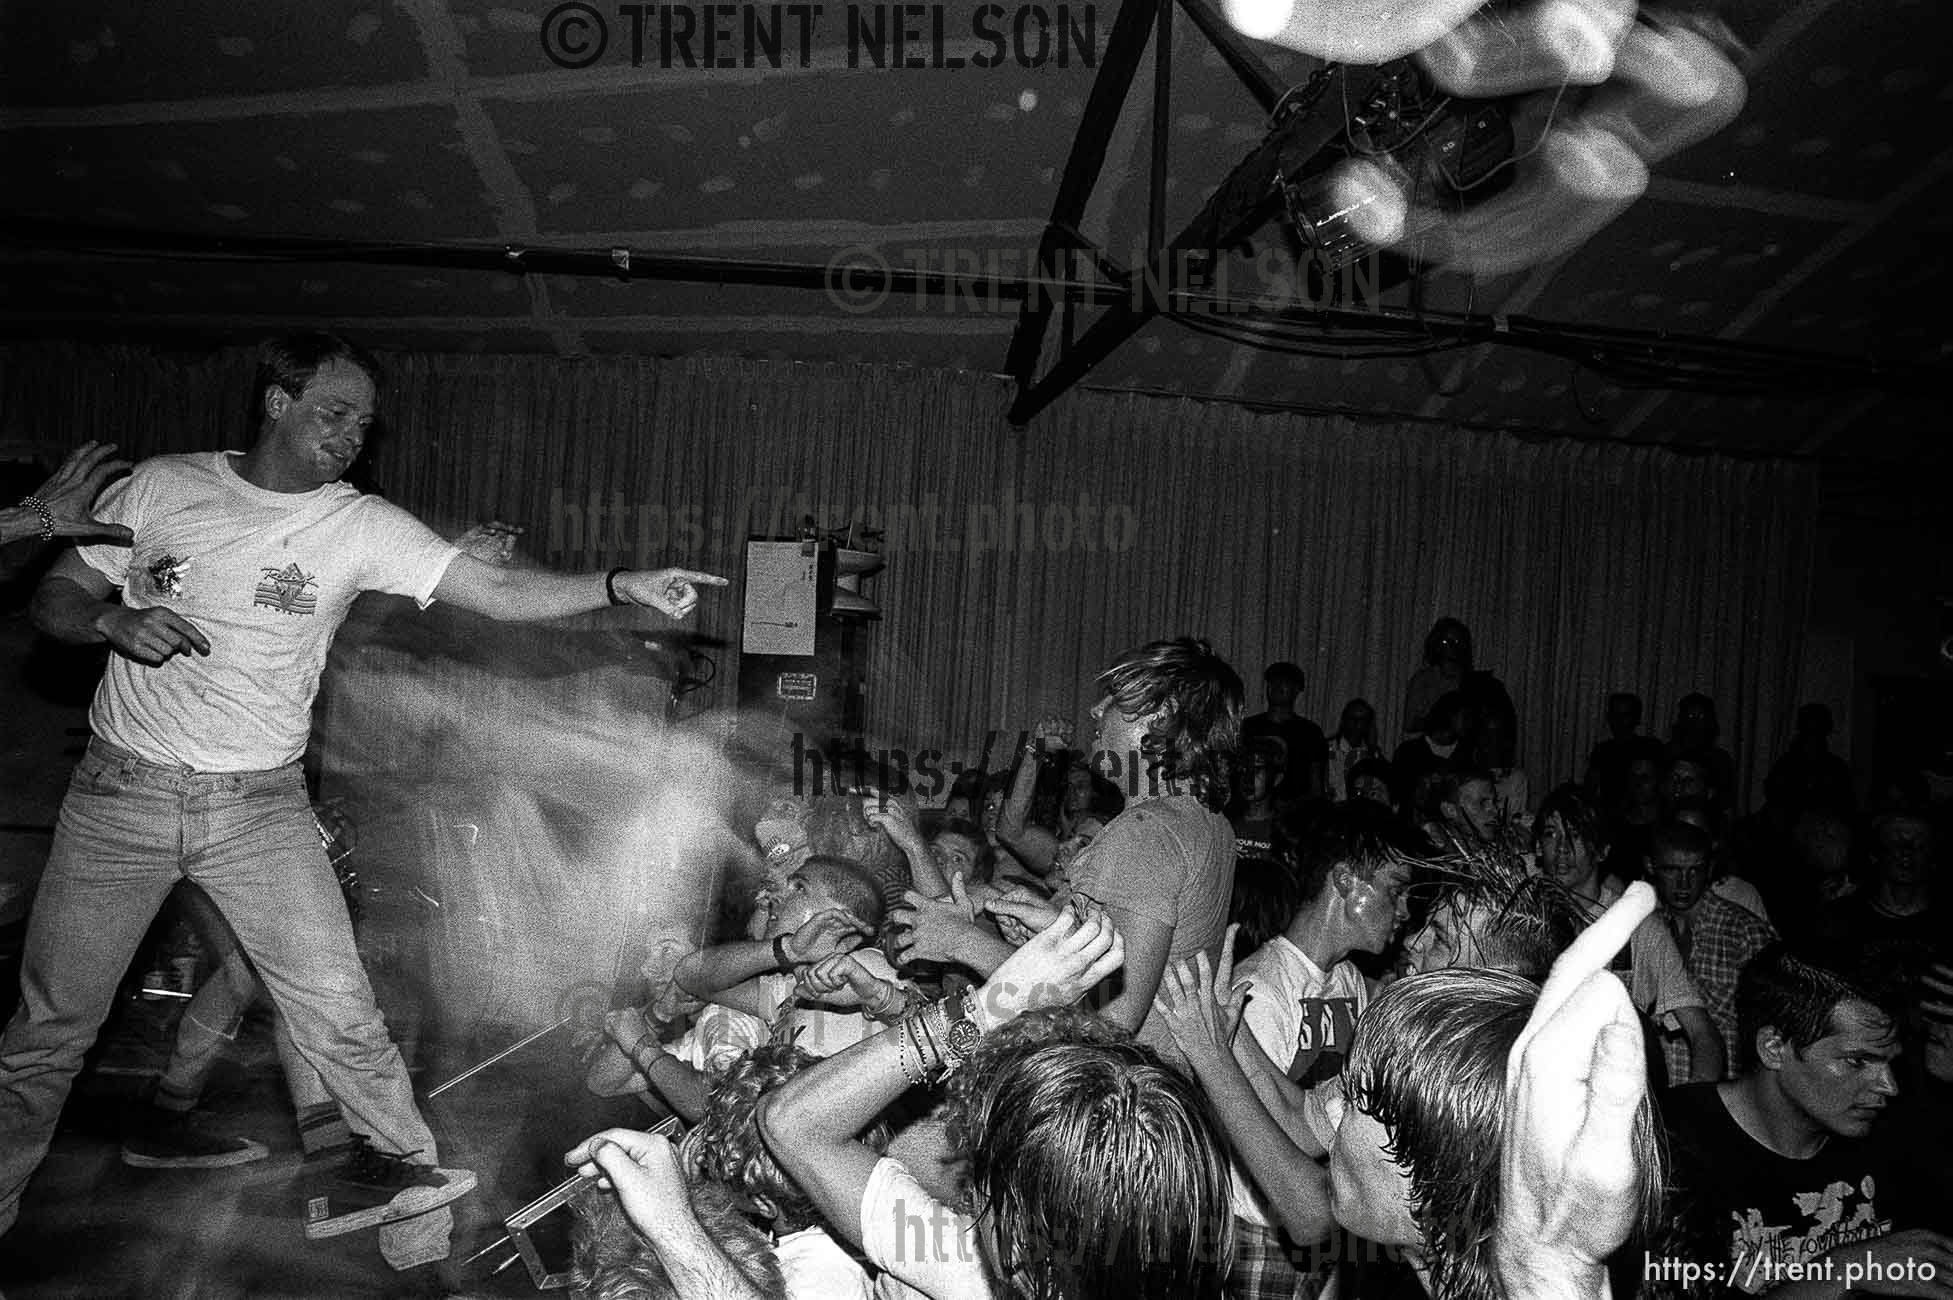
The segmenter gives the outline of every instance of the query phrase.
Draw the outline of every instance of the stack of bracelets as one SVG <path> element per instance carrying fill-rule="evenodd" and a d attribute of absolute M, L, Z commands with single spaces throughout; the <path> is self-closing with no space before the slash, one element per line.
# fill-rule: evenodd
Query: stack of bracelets
<path fill-rule="evenodd" d="M 975 992 L 927 1004 L 902 1020 L 894 1031 L 901 1035 L 897 1057 L 905 1079 L 914 1087 L 939 1084 L 969 1059 L 982 1036 Z"/>

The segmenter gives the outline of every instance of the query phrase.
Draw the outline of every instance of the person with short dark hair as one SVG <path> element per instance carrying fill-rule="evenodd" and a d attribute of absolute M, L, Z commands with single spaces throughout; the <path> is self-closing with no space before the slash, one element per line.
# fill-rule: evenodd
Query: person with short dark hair
<path fill-rule="evenodd" d="M 1720 726 L 1714 701 L 1704 693 L 1696 692 L 1683 696 L 1677 704 L 1675 716 L 1671 725 L 1668 755 L 1671 760 L 1678 758 L 1689 759 L 1701 764 L 1719 807 L 1727 811 L 1737 808 L 1739 791 L 1736 763 L 1730 752 L 1719 745 Z"/>
<path fill-rule="evenodd" d="M 1319 725 L 1298 713 L 1294 704 L 1306 685 L 1306 675 L 1298 665 L 1285 661 L 1270 664 L 1263 674 L 1267 711 L 1243 719 L 1240 733 L 1244 742 L 1263 737 L 1271 738 L 1281 746 L 1281 779 L 1274 798 L 1285 806 L 1321 797 L 1327 788 L 1328 744 Z"/>
<path fill-rule="evenodd" d="M 1625 800 L 1629 765 L 1637 756 L 1660 762 L 1666 755 L 1660 740 L 1638 733 L 1643 717 L 1643 702 L 1638 694 L 1617 691 L 1608 696 L 1606 704 L 1606 721 L 1610 734 L 1594 746 L 1589 755 L 1583 784 L 1586 790 L 1606 809 L 1616 809 Z"/>
<path fill-rule="evenodd" d="M 1891 1065 L 1900 1051 L 1895 1004 L 1887 989 L 1804 960 L 1778 942 L 1745 965 L 1735 994 L 1739 1030 L 1752 1065 L 1732 1081 L 1672 1089 L 1662 1104 L 1674 1156 L 1672 1210 L 1679 1234 L 1670 1254 L 1717 1268 L 1708 1292 L 1837 1298 L 1846 1288 L 1845 1265 L 1873 1263 L 1851 1286 L 1873 1294 L 1942 1295 L 1953 1264 L 1953 1241 L 1935 1232 L 1912 1230 L 1924 1208 L 1908 1204 L 1896 1147 L 1905 1135 L 1880 1132 L 1880 1116 L 1897 1090 Z M 1938 1270 L 1940 1280 L 1922 1283 L 1915 1270 L 1922 1263 Z"/>
<path fill-rule="evenodd" d="M 133 952 L 169 890 L 184 877 L 202 886 L 236 933 L 301 1054 L 318 1072 L 356 1137 L 334 1177 L 307 1200 L 307 1236 L 322 1237 L 433 1212 L 474 1186 L 472 1172 L 438 1168 L 437 1144 L 414 1100 L 412 1083 L 376 1005 L 311 809 L 301 767 L 326 654 L 357 595 L 370 590 L 451 604 L 502 621 L 537 621 L 632 603 L 687 617 L 704 585 L 724 585 L 724 578 L 677 569 L 568 575 L 491 564 L 444 540 L 399 507 L 340 481 L 360 455 L 375 419 L 380 371 L 371 354 L 335 334 L 308 331 L 262 345 L 250 412 L 258 432 L 250 449 L 152 457 L 103 493 L 92 511 L 99 522 L 128 529 L 130 542 L 81 546 L 60 556 L 39 586 L 31 612 L 39 630 L 66 644 L 107 644 L 113 651 L 89 716 L 93 737 L 70 786 L 29 925 L 20 1008 L 0 1041 L 0 1233 L 13 1224 L 21 1191 L 46 1153 L 65 1098 Z"/>
<path fill-rule="evenodd" d="M 1356 698 L 1347 702 L 1342 711 L 1337 732 L 1328 741 L 1327 792 L 1333 802 L 1342 802 L 1350 797 L 1349 778 L 1352 769 L 1367 760 L 1383 758 L 1375 709 L 1366 699 Z"/>
<path fill-rule="evenodd" d="M 1659 911 L 1724 1043 L 1726 1078 L 1743 1069 L 1745 1044 L 1736 1021 L 1736 991 L 1739 975 L 1750 960 L 1778 938 L 1768 923 L 1712 891 L 1712 840 L 1698 828 L 1683 822 L 1668 822 L 1656 828 L 1647 867 L 1661 904 Z M 1663 1045 L 1670 1078 L 1684 1078 L 1690 1064 L 1688 1046 L 1665 1038 Z"/>
<path fill-rule="evenodd" d="M 1687 1040 L 1689 1073 L 1671 1077 L 1670 1082 L 1711 1081 L 1724 1077 L 1724 1042 L 1667 929 L 1652 917 L 1636 929 L 1627 948 L 1625 968 L 1617 968 L 1637 1009 L 1655 1025 L 1662 1038 L 1678 1033 Z M 1534 840 L 1540 871 L 1554 878 L 1594 916 L 1623 896 L 1625 883 L 1602 870 L 1607 848 L 1602 812 L 1580 788 L 1568 782 L 1554 790 L 1543 800 L 1534 824 Z"/>

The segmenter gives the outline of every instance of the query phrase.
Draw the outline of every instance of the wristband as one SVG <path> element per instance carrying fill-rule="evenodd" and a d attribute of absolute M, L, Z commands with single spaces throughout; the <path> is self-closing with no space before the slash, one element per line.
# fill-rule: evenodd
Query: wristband
<path fill-rule="evenodd" d="M 609 603 L 613 606 L 622 606 L 634 603 L 618 595 L 615 585 L 615 579 L 620 575 L 629 571 L 625 566 L 619 566 L 609 570 L 605 577 L 605 586 Z"/>
<path fill-rule="evenodd" d="M 33 511 L 38 516 L 40 523 L 40 532 L 39 539 L 43 542 L 51 541 L 55 535 L 55 523 L 53 515 L 46 502 L 37 496 L 30 494 L 21 498 L 20 507 Z"/>
<path fill-rule="evenodd" d="M 776 967 L 783 971 L 790 971 L 795 967 L 796 963 L 792 961 L 787 952 L 785 935 L 778 935 L 772 942 L 773 951 Z"/>

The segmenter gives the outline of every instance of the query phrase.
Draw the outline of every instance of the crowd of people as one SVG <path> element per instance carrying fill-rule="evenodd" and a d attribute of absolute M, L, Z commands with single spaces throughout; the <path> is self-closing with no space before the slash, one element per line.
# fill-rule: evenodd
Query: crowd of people
<path fill-rule="evenodd" d="M 1924 779 L 1891 781 L 1861 802 L 1816 704 L 1749 811 L 1709 697 L 1682 696 L 1667 741 L 1642 734 L 1641 698 L 1617 693 L 1583 772 L 1528 773 L 1519 707 L 1455 618 L 1434 625 L 1391 737 L 1366 699 L 1347 703 L 1332 736 L 1297 711 L 1307 680 L 1294 663 L 1266 668 L 1266 710 L 1249 716 L 1242 677 L 1205 641 L 1165 638 L 1120 654 L 1093 681 L 1090 739 L 1061 718 L 1039 722 L 1002 772 L 969 774 L 936 810 L 892 790 L 772 799 L 751 829 L 763 877 L 744 916 L 646 972 L 647 988 L 579 1045 L 578 1069 L 593 1094 L 638 1098 L 646 1125 L 599 1132 L 565 1157 L 598 1182 L 576 1202 L 577 1287 L 597 1298 L 1063 1297 L 1535 1300 L 1722 1293 L 1952 1297 L 1953 957 L 1934 887 L 1946 811 Z M 297 764 L 326 646 L 354 593 L 374 588 L 520 620 L 635 602 L 684 617 L 714 576 L 673 570 L 571 576 L 504 569 L 339 483 L 371 420 L 379 368 L 344 340 L 310 335 L 266 347 L 254 449 L 148 461 L 93 501 L 113 463 L 92 447 L 20 519 L 90 542 L 57 560 L 35 604 L 44 631 L 115 647 L 32 919 L 20 1009 L 0 1042 L 0 1232 L 8 1225 L 131 952 L 180 879 L 203 889 L 238 969 L 227 1005 L 269 995 L 307 1149 L 321 1158 L 310 1236 L 380 1226 L 388 1258 L 403 1268 L 447 1253 L 447 1208 L 475 1178 L 443 1166 L 366 981 Z M 261 1155 L 160 1123 L 134 1146 L 148 1168 L 211 1167 Z M 194 1106 L 194 1058 L 158 1104 Z M 684 1126 L 677 1141 L 645 1130 L 668 1116 Z"/>

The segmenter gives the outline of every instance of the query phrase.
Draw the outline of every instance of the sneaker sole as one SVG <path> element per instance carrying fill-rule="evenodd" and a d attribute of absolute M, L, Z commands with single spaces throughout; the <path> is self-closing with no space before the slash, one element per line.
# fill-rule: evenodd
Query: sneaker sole
<path fill-rule="evenodd" d="M 124 1147 L 121 1152 L 121 1161 L 130 1167 L 146 1169 L 210 1169 L 234 1167 L 263 1160 L 269 1157 L 269 1147 L 246 1138 L 236 1151 L 206 1156 L 147 1156 Z"/>
<path fill-rule="evenodd" d="M 440 1188 L 410 1188 L 385 1204 L 347 1215 L 329 1218 L 329 1199 L 323 1196 L 310 1199 L 306 1205 L 305 1236 L 315 1241 L 418 1216 L 451 1203 L 476 1188 L 477 1180 L 473 1171 L 441 1169 L 448 1181 Z"/>

